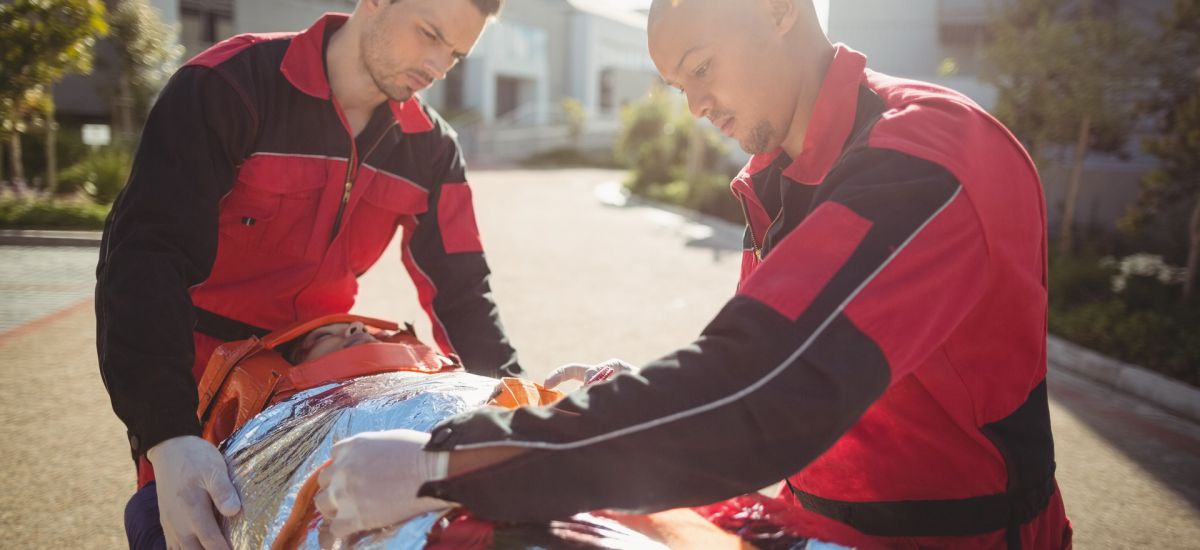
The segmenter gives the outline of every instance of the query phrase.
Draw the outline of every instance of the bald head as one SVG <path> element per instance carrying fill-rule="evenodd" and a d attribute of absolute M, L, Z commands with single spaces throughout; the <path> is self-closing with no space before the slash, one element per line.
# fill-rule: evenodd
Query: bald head
<path fill-rule="evenodd" d="M 820 29 L 819 22 L 814 5 L 810 0 L 653 0 L 649 13 L 649 26 L 653 26 L 658 20 L 671 14 L 684 13 L 691 11 L 703 11 L 718 15 L 728 15 L 751 12 L 765 13 L 778 20 L 788 17 L 792 12 L 802 20 L 796 27 L 809 32 Z"/>
<path fill-rule="evenodd" d="M 686 94 L 689 108 L 694 116 L 708 118 L 725 135 L 735 138 L 748 153 L 763 153 L 779 147 L 789 133 L 798 103 L 802 103 L 810 88 L 819 88 L 820 78 L 814 83 L 810 68 L 822 65 L 820 60 L 831 52 L 811 0 L 653 0 L 648 23 L 650 54 L 663 79 Z"/>

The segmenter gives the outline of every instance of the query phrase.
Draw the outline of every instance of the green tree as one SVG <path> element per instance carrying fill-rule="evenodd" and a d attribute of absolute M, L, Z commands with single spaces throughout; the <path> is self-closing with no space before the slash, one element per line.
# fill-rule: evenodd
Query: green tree
<path fill-rule="evenodd" d="M 43 86 L 39 85 L 26 90 L 20 97 L 5 103 L 5 117 L 3 123 L 3 133 L 7 135 L 10 155 L 12 159 L 12 181 L 25 183 L 26 179 L 21 136 L 32 129 L 43 129 L 52 123 L 53 101 L 51 96 Z"/>
<path fill-rule="evenodd" d="M 1142 182 L 1142 192 L 1139 199 L 1124 220 L 1126 229 L 1145 225 L 1155 214 L 1162 214 L 1181 205 L 1190 205 L 1191 213 L 1185 231 L 1189 244 L 1183 293 L 1187 301 L 1195 297 L 1200 276 L 1200 0 L 1175 0 L 1174 9 L 1162 20 L 1162 36 L 1156 41 L 1159 48 L 1151 63 L 1156 90 L 1148 104 L 1159 125 L 1159 134 L 1145 141 L 1145 149 L 1162 160 L 1162 165 L 1146 175 Z"/>
<path fill-rule="evenodd" d="M 53 131 L 53 105 L 49 91 L 53 84 L 69 73 L 87 73 L 91 71 L 92 47 L 96 38 L 108 32 L 104 19 L 105 9 L 101 0 L 13 0 L 0 6 L 0 44 L 4 45 L 0 55 L 0 132 L 9 138 L 15 180 L 25 178 L 20 148 L 20 135 L 31 127 L 44 126 Z"/>
<path fill-rule="evenodd" d="M 1005 0 L 997 5 L 991 27 L 993 41 L 985 53 L 988 80 L 999 89 L 996 115 L 1027 143 L 1039 168 L 1046 169 L 1052 151 L 1072 149 L 1065 205 L 1058 244 L 1062 253 L 1070 252 L 1076 205 L 1082 184 L 1083 161 L 1089 151 L 1122 152 L 1137 120 L 1137 97 L 1145 85 L 1144 68 L 1145 49 L 1139 34 L 1123 22 L 1116 3 L 1085 0 Z"/>
<path fill-rule="evenodd" d="M 115 90 L 112 94 L 115 132 L 120 139 L 127 143 L 132 141 L 156 95 L 176 68 L 183 53 L 183 47 L 177 43 L 178 28 L 163 22 L 157 9 L 151 6 L 147 0 L 121 0 L 109 14 L 108 23 L 111 30 L 110 37 L 118 52 L 118 78 Z"/>

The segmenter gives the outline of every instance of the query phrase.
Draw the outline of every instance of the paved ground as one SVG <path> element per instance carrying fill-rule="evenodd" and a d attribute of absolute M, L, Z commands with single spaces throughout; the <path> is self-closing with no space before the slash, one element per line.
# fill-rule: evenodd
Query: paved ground
<path fill-rule="evenodd" d="M 10 330 L 44 315 L 48 312 L 60 310 L 91 296 L 94 289 L 94 276 L 98 253 L 96 248 L 55 247 L 47 248 L 16 246 L 0 246 L 0 308 L 0 333 Z"/>
<path fill-rule="evenodd" d="M 594 171 L 509 171 L 475 173 L 478 216 L 495 275 L 493 283 L 504 319 L 527 367 L 540 374 L 563 362 L 619 356 L 636 363 L 648 361 L 695 336 L 733 290 L 737 271 L 738 236 L 647 208 L 614 208 L 600 205 L 594 194 L 596 184 L 621 177 L 619 173 Z M 113 416 L 95 366 L 92 309 L 85 292 L 68 301 L 76 306 L 0 334 L 0 468 L 0 548 L 116 548 L 122 546 L 121 511 L 134 482 L 121 425 Z M 1059 458 L 1059 478 L 1076 531 L 1077 548 L 1196 548 L 1200 537 L 1200 428 L 1086 381 L 1058 372 L 1051 375 L 1052 414 Z M 51 281 L 37 270 L 66 274 L 59 290 L 91 288 L 90 271 L 57 263 L 81 250 L 31 251 L 0 247 L 0 293 L 0 317 L 15 315 L 24 308 L 48 314 L 63 305 L 53 299 L 36 308 L 22 301 L 45 300 L 33 286 L 17 292 L 19 281 Z M 420 317 L 409 281 L 393 248 L 363 281 L 358 312 L 416 321 L 422 334 L 428 335 L 428 321 Z"/>

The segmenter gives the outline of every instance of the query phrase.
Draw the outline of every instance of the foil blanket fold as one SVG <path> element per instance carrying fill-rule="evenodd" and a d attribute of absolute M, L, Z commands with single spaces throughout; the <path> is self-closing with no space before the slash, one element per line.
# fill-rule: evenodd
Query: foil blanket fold
<path fill-rule="evenodd" d="M 231 476 L 242 499 L 243 511 L 232 518 L 223 518 L 223 528 L 234 549 L 268 549 L 292 510 L 301 485 L 311 472 L 328 459 L 335 442 L 362 432 L 400 428 L 429 431 L 445 419 L 485 406 L 495 389 L 497 380 L 461 372 L 434 374 L 394 372 L 325 385 L 296 394 L 258 414 L 222 444 L 221 449 L 229 465 Z M 505 548 L 664 548 L 649 539 L 609 519 L 581 513 L 565 521 L 540 525 L 496 526 L 497 541 L 502 533 Z M 320 522 L 309 528 L 301 548 L 348 548 L 378 550 L 401 550 L 425 548 L 428 534 L 441 519 L 439 514 L 427 514 L 393 527 L 359 536 L 352 541 L 334 541 L 320 529 Z"/>

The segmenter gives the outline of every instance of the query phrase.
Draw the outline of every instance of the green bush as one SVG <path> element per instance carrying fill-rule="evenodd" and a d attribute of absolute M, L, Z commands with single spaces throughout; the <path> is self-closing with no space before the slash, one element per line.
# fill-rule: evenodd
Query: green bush
<path fill-rule="evenodd" d="M 40 197 L 32 198 L 22 198 L 9 195 L 0 195 L 0 227 L 10 229 L 18 228 L 25 229 L 78 229 L 97 230 L 102 229 L 110 206 L 97 204 L 85 199 L 67 199 Z"/>
<path fill-rule="evenodd" d="M 666 184 L 649 186 L 640 195 L 653 200 L 681 206 L 696 211 L 737 223 L 745 223 L 744 216 L 737 200 L 730 191 L 730 178 L 720 174 L 709 173 L 691 180 L 675 180 Z"/>
<path fill-rule="evenodd" d="M 107 147 L 90 153 L 80 162 L 61 172 L 59 186 L 60 190 L 81 191 L 92 197 L 97 204 L 111 204 L 128 180 L 132 164 L 132 154 L 126 149 L 119 147 Z"/>
<path fill-rule="evenodd" d="M 1052 333 L 1099 352 L 1141 366 L 1200 387 L 1200 303 L 1183 303 L 1179 298 L 1179 286 L 1171 282 L 1163 282 L 1160 277 L 1136 273 L 1122 273 L 1121 265 L 1129 262 L 1083 256 L 1066 258 L 1051 258 L 1049 326 Z"/>
<path fill-rule="evenodd" d="M 1063 308 L 1078 304 L 1091 304 L 1108 299 L 1112 295 L 1111 282 L 1115 269 L 1101 265 L 1100 258 L 1096 257 L 1071 256 L 1051 258 L 1051 267 L 1048 274 L 1049 282 L 1049 299 L 1051 308 Z"/>
<path fill-rule="evenodd" d="M 725 145 L 713 128 L 701 124 L 664 90 L 656 90 L 643 100 L 627 106 L 622 112 L 622 128 L 615 147 L 616 158 L 631 168 L 632 174 L 627 186 L 632 194 L 682 206 L 740 223 L 744 221 L 740 208 L 729 190 L 729 183 L 737 169 L 729 163 Z M 692 139 L 700 139 L 696 174 L 690 174 L 687 166 L 693 145 Z"/>
<path fill-rule="evenodd" d="M 579 167 L 614 168 L 623 167 L 609 154 L 585 152 L 572 147 L 563 147 L 536 154 L 530 156 L 520 162 L 521 166 L 536 168 Z"/>
<path fill-rule="evenodd" d="M 615 148 L 616 157 L 632 170 L 633 177 L 629 184 L 631 192 L 643 194 L 648 186 L 667 184 L 673 180 L 673 168 L 682 165 L 681 147 L 676 144 L 680 137 L 675 135 L 678 108 L 663 91 L 655 91 L 645 99 L 625 107 L 621 112 L 622 126 Z"/>
<path fill-rule="evenodd" d="M 28 132 L 21 135 L 22 147 L 22 162 L 28 180 L 44 185 L 48 180 L 47 175 L 48 163 L 46 155 L 46 146 L 47 134 L 43 129 L 32 132 Z M 60 173 L 60 181 L 58 192 L 73 192 L 73 189 L 65 189 L 61 182 L 61 168 L 74 164 L 86 156 L 88 147 L 82 143 L 81 131 L 78 126 L 62 126 L 56 134 L 57 165 Z M 11 169 L 7 164 L 11 159 L 5 157 L 6 171 Z"/>
<path fill-rule="evenodd" d="M 586 110 L 580 101 L 571 97 L 566 97 L 560 103 L 560 108 L 569 130 L 569 138 L 572 143 L 578 143 L 581 138 L 586 127 L 587 115 Z"/>

